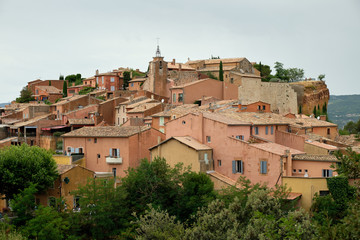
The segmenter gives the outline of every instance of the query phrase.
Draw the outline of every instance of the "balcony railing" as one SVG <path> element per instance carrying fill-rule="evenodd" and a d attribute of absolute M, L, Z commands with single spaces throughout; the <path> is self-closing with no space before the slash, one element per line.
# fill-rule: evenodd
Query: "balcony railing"
<path fill-rule="evenodd" d="M 106 156 L 106 163 L 109 164 L 122 164 L 122 157 L 110 156 Z"/>

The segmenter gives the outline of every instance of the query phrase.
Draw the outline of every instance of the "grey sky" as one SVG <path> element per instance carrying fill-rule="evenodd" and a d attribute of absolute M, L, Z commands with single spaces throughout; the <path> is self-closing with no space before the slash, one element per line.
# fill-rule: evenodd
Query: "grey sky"
<path fill-rule="evenodd" d="M 160 47 L 162 55 L 168 60 L 175 58 L 180 62 L 186 62 L 189 57 L 191 60 L 208 58 L 212 55 L 223 58 L 232 57 L 245 57 L 250 60 L 273 66 L 276 61 L 284 63 L 285 67 L 304 68 L 306 77 L 316 77 L 324 72 L 331 94 L 360 94 L 357 70 L 359 66 L 360 46 L 360 0 L 297 0 L 261 0 L 253 1 L 231 0 L 225 1 L 201 0 L 197 1 L 148 0 L 135 1 L 105 0 L 98 1 L 88 0 L 0 0 L 0 103 L 16 99 L 23 86 L 34 79 L 58 79 L 60 73 L 64 75 L 79 73 L 85 78 L 94 75 L 96 68 L 103 72 L 120 67 L 140 68 L 145 71 L 156 51 L 156 38 L 160 37 Z"/>

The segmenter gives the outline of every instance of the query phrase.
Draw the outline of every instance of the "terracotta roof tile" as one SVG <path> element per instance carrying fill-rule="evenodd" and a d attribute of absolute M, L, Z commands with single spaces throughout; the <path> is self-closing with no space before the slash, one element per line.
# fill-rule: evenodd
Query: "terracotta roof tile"
<path fill-rule="evenodd" d="M 71 125 L 92 125 L 94 124 L 94 120 L 92 119 L 68 119 L 68 123 Z"/>
<path fill-rule="evenodd" d="M 279 144 L 268 142 L 270 143 L 258 143 L 250 144 L 250 146 L 263 150 L 269 152 L 282 156 L 282 155 L 286 155 L 286 151 L 288 150 L 290 151 L 290 155 L 300 154 L 304 154 L 306 153 L 292 148 L 290 148 Z"/>
<path fill-rule="evenodd" d="M 305 154 L 303 155 L 296 155 L 291 159 L 296 160 L 312 161 L 316 161 L 333 162 L 339 162 L 335 156 L 333 155 L 309 155 Z"/>
<path fill-rule="evenodd" d="M 57 169 L 59 174 L 62 174 L 77 166 L 78 165 L 71 165 L 57 164 Z"/>
<path fill-rule="evenodd" d="M 126 112 L 129 113 L 140 113 L 145 112 L 145 111 L 155 107 L 159 105 L 161 105 L 161 103 L 157 102 L 153 103 L 145 103 L 138 106 Z"/>
<path fill-rule="evenodd" d="M 121 127 L 117 126 L 98 126 L 96 127 L 84 127 L 70 132 L 62 135 L 62 137 L 128 137 L 133 135 L 150 129 L 150 127 L 142 126 L 143 127 L 135 126 L 125 126 Z"/>
<path fill-rule="evenodd" d="M 34 88 L 37 88 L 44 91 L 48 93 L 53 93 L 51 94 L 58 93 L 62 93 L 62 90 L 59 89 L 53 86 L 37 86 Z"/>
<path fill-rule="evenodd" d="M 309 144 L 319 147 L 329 150 L 337 150 L 338 148 L 334 146 L 327 144 L 316 141 L 307 140 L 306 143 Z"/>

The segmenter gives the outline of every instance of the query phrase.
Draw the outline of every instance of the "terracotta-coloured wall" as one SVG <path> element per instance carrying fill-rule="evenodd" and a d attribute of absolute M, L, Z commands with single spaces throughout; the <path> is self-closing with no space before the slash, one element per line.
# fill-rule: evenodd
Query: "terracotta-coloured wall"
<path fill-rule="evenodd" d="M 275 143 L 286 146 L 291 148 L 296 149 L 300 151 L 304 151 L 304 147 L 305 139 L 303 136 L 296 135 L 292 133 L 290 133 L 283 131 L 276 130 L 275 133 Z"/>
<path fill-rule="evenodd" d="M 101 115 L 102 115 L 105 122 L 110 125 L 115 125 L 115 114 L 116 116 L 115 107 L 120 103 L 126 101 L 124 98 L 117 97 L 106 101 L 99 104 L 98 111 L 100 114 Z"/>
<path fill-rule="evenodd" d="M 315 193 L 319 193 L 321 191 L 328 191 L 327 182 L 325 178 L 319 178 L 287 177 L 283 177 L 282 180 L 283 178 L 282 184 L 287 186 L 285 187 L 290 188 L 291 188 L 292 192 L 301 193 L 302 195 L 300 199 L 300 206 L 309 211 L 312 204 Z"/>
<path fill-rule="evenodd" d="M 112 85 L 114 88 L 114 90 L 119 90 L 122 86 L 123 82 L 122 79 L 119 78 L 119 76 L 113 75 L 100 75 L 95 77 L 98 77 L 98 85 L 99 89 L 105 89 L 109 91 L 112 91 L 111 88 Z M 114 82 L 111 82 L 111 78 L 113 77 L 114 78 Z M 102 78 L 104 78 L 104 81 L 102 81 Z"/>
<path fill-rule="evenodd" d="M 80 167 L 76 167 L 68 171 L 63 174 L 55 181 L 54 188 L 49 188 L 45 193 L 41 194 L 37 194 L 35 197 L 40 200 L 40 204 L 44 205 L 48 205 L 49 197 L 59 198 L 60 196 L 64 199 L 68 209 L 72 209 L 74 206 L 74 196 L 70 193 L 77 189 L 79 185 L 86 185 L 88 179 L 94 177 L 94 172 L 90 171 L 87 169 Z M 67 184 L 63 181 L 66 177 L 71 181 Z"/>
<path fill-rule="evenodd" d="M 125 171 L 130 167 L 136 167 L 140 163 L 140 159 L 145 158 L 150 159 L 150 154 L 148 149 L 161 141 L 165 139 L 165 135 L 154 129 L 150 129 L 140 134 L 137 134 L 127 138 L 114 137 L 110 138 L 97 138 L 97 143 L 94 143 L 94 138 L 80 138 L 68 137 L 64 138 L 64 144 L 65 150 L 69 147 L 78 148 L 82 147 L 86 161 L 86 167 L 91 170 L 98 172 L 112 172 L 112 168 L 117 168 L 117 176 L 124 177 L 125 175 Z M 122 157 L 122 164 L 106 164 L 106 156 L 109 156 L 109 151 L 111 148 L 120 149 L 120 157 Z M 100 154 L 100 158 L 96 158 L 98 154 Z"/>
<path fill-rule="evenodd" d="M 65 125 L 69 118 L 70 119 L 84 119 L 85 117 L 89 117 L 89 113 L 92 112 L 97 112 L 98 110 L 98 105 L 90 105 L 92 106 L 87 106 L 83 108 L 79 109 L 75 111 L 69 112 L 64 115 L 61 123 Z"/>
<path fill-rule="evenodd" d="M 313 133 L 324 137 L 329 138 L 333 140 L 334 140 L 337 135 L 338 137 L 338 134 L 337 127 L 333 126 L 335 127 L 313 127 L 312 130 Z M 327 134 L 328 129 L 330 129 L 330 135 Z"/>
<path fill-rule="evenodd" d="M 257 102 L 255 103 L 250 104 L 246 105 L 243 105 L 239 104 L 239 111 L 242 112 L 260 112 L 258 111 L 265 112 L 271 112 L 270 108 L 270 104 L 265 103 L 261 102 Z M 263 110 L 263 106 L 265 106 L 265 110 Z M 259 111 L 259 107 L 260 105 L 260 109 Z"/>
<path fill-rule="evenodd" d="M 164 133 L 165 133 L 166 130 L 165 125 L 170 119 L 170 117 L 164 117 L 164 125 L 162 126 L 160 126 L 160 117 L 152 117 L 152 124 L 151 126 L 156 129 Z"/>
<path fill-rule="evenodd" d="M 71 100 L 68 102 L 57 105 L 54 105 L 52 109 L 54 114 L 57 114 L 57 111 L 59 111 L 59 118 L 64 113 L 78 109 L 79 109 L 79 106 L 83 106 L 82 107 L 92 104 L 97 104 L 102 102 L 104 101 L 88 96 L 90 95 L 85 95 L 81 97 L 80 97 L 77 99 Z"/>
<path fill-rule="evenodd" d="M 293 160 L 292 163 L 292 169 L 296 169 L 296 173 L 292 171 L 292 176 L 304 176 L 305 172 L 305 168 L 308 172 L 309 177 L 322 177 L 322 170 L 325 169 L 333 170 L 330 166 L 335 163 L 334 162 L 316 161 L 309 161 Z M 299 171 L 300 168 L 303 172 L 299 173 L 298 169 Z M 337 175 L 336 171 L 335 173 L 334 171 L 333 176 Z"/>
<path fill-rule="evenodd" d="M 276 125 L 275 125 L 257 125 L 252 127 L 252 134 L 253 136 L 262 138 L 272 142 L 275 142 L 275 137 Z M 259 128 L 258 129 L 258 134 L 255 134 L 255 127 Z M 273 127 L 273 134 L 271 134 L 271 126 Z M 266 126 L 268 129 L 268 134 L 266 134 Z"/>
<path fill-rule="evenodd" d="M 28 88 L 33 92 L 31 93 L 35 94 L 35 87 L 38 86 L 49 86 L 49 82 L 51 82 L 51 86 L 55 87 L 59 89 L 63 89 L 63 84 L 64 80 L 36 80 L 28 83 Z"/>
<path fill-rule="evenodd" d="M 304 150 L 307 154 L 316 155 L 325 155 L 329 154 L 329 150 L 326 149 L 318 146 L 312 145 L 314 144 L 305 143 L 304 146 Z"/>
<path fill-rule="evenodd" d="M 212 164 L 213 166 L 212 157 L 212 150 L 198 151 L 183 144 L 174 139 L 171 139 L 165 143 L 151 150 L 151 155 L 152 161 L 156 157 L 161 157 L 165 158 L 167 163 L 172 167 L 179 163 L 183 163 L 185 167 L 191 166 L 191 170 L 196 172 L 200 172 L 201 168 L 200 167 L 200 161 L 203 160 L 204 153 L 208 153 L 209 165 L 207 170 L 213 170 Z M 201 155 L 200 157 L 199 159 L 199 155 Z"/>
<path fill-rule="evenodd" d="M 143 82 L 131 82 L 133 83 L 129 83 L 129 90 L 132 91 L 136 91 L 141 90 L 141 83 Z"/>
<path fill-rule="evenodd" d="M 188 114 L 178 118 L 170 121 L 165 124 L 165 127 L 166 139 L 171 137 L 174 136 L 190 136 L 202 143 L 204 143 L 203 138 L 204 138 L 202 132 L 202 121 L 201 117 L 193 114 Z M 226 131 L 225 127 L 223 130 Z"/>

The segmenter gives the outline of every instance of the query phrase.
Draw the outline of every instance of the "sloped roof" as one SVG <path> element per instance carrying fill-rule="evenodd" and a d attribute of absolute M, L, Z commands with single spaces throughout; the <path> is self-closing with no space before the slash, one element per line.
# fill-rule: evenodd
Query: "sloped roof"
<path fill-rule="evenodd" d="M 185 136 L 181 137 L 171 137 L 156 145 L 150 148 L 150 150 L 159 146 L 160 145 L 164 144 L 167 142 L 171 140 L 176 140 L 181 143 L 186 145 L 191 148 L 198 151 L 205 150 L 212 150 L 212 148 L 206 145 L 201 143 L 195 139 L 189 136 Z"/>
<path fill-rule="evenodd" d="M 46 92 L 50 94 L 51 93 L 53 94 L 58 93 L 62 93 L 62 90 L 59 89 L 53 86 L 35 86 L 35 88 L 37 88 Z"/>
<path fill-rule="evenodd" d="M 182 105 L 176 106 L 176 107 L 171 109 L 162 111 L 163 112 L 156 113 L 151 116 L 156 117 L 169 117 L 174 116 L 177 118 L 181 116 L 185 115 L 190 112 L 194 112 L 199 111 L 198 106 L 197 104 L 184 104 Z"/>
<path fill-rule="evenodd" d="M 62 137 L 128 137 L 133 135 L 150 129 L 150 127 L 144 126 L 141 127 L 137 126 L 121 126 L 123 127 L 115 126 L 97 126 L 95 127 L 84 127 L 70 132 L 62 135 Z"/>
<path fill-rule="evenodd" d="M 94 120 L 92 119 L 68 119 L 68 123 L 71 125 L 92 125 L 94 124 Z"/>
<path fill-rule="evenodd" d="M 57 169 L 59 174 L 62 174 L 66 172 L 75 167 L 77 166 L 75 165 L 71 165 L 57 164 Z"/>
<path fill-rule="evenodd" d="M 333 155 L 311 155 L 305 154 L 303 155 L 297 155 L 293 156 L 293 160 L 313 161 L 333 162 L 339 162 L 339 160 Z"/>
<path fill-rule="evenodd" d="M 145 112 L 145 111 L 155 107 L 159 105 L 161 105 L 161 103 L 157 102 L 153 103 L 145 103 L 138 106 L 128 111 L 127 113 L 140 113 Z"/>
<path fill-rule="evenodd" d="M 203 112 L 204 119 L 205 118 L 210 119 L 216 121 L 227 124 L 228 125 L 251 125 L 251 123 L 249 122 L 244 121 L 234 118 L 230 118 L 225 115 L 219 113 L 215 113 Z"/>
<path fill-rule="evenodd" d="M 305 152 L 300 151 L 296 149 L 291 148 L 278 144 L 270 142 L 266 143 L 258 143 L 250 144 L 250 146 L 263 150 L 269 152 L 282 156 L 285 155 L 285 151 L 289 150 L 290 151 L 290 155 L 301 154 L 305 154 Z"/>
<path fill-rule="evenodd" d="M 217 80 L 211 79 L 209 78 L 205 78 L 207 79 L 203 79 L 187 83 L 180 85 L 174 86 L 170 89 L 177 89 L 186 87 L 190 86 L 206 81 L 210 80 L 215 81 L 219 81 Z"/>
<path fill-rule="evenodd" d="M 220 62 L 221 60 L 223 64 L 224 63 L 239 62 L 245 59 L 244 57 L 242 58 L 230 58 L 216 59 L 212 59 L 196 60 L 191 60 L 186 63 L 187 64 L 192 64 L 197 63 L 203 61 L 206 63 L 204 64 L 220 64 Z"/>
<path fill-rule="evenodd" d="M 338 148 L 332 145 L 327 144 L 316 141 L 307 140 L 305 143 L 309 144 L 322 148 L 329 150 L 337 150 Z"/>
<path fill-rule="evenodd" d="M 184 70 L 195 70 L 194 68 L 186 64 L 178 63 L 173 64 L 172 62 L 168 62 L 167 66 L 168 66 L 169 69 L 179 69 L 181 64 L 181 69 Z"/>
<path fill-rule="evenodd" d="M 46 114 L 44 115 L 43 115 L 36 117 L 24 122 L 20 122 L 15 124 L 10 128 L 14 129 L 21 127 L 26 126 L 33 124 L 42 119 L 45 119 L 54 114 Z"/>

